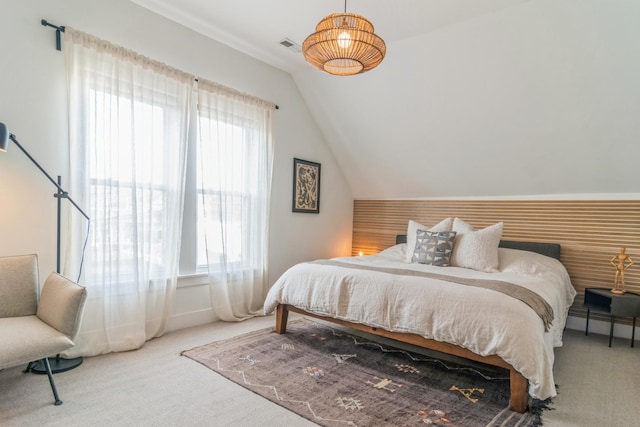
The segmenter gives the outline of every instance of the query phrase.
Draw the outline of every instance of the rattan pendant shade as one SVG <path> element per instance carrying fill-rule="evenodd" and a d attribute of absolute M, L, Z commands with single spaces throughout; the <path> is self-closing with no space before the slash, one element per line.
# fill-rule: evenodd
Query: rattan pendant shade
<path fill-rule="evenodd" d="M 359 15 L 348 13 L 335 13 L 323 18 L 316 27 L 316 32 L 307 37 L 302 45 L 303 54 L 307 62 L 316 68 L 331 74 L 344 76 L 357 74 L 366 72 L 376 67 L 384 58 L 386 51 L 385 41 L 374 33 L 374 28 L 370 21 Z"/>

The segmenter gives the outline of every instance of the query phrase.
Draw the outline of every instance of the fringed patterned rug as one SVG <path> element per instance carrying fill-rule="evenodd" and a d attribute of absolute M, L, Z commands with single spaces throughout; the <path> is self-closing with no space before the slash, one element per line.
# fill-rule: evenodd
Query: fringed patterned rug
<path fill-rule="evenodd" d="M 496 369 L 465 366 L 390 347 L 305 319 L 288 322 L 287 334 L 279 335 L 271 329 L 258 331 L 184 351 L 182 354 L 204 365 L 232 381 L 322 426 L 414 426 L 428 424 L 452 426 L 541 426 L 540 413 L 547 405 L 532 404 L 533 410 L 524 414 L 519 414 L 509 410 L 509 372 Z"/>

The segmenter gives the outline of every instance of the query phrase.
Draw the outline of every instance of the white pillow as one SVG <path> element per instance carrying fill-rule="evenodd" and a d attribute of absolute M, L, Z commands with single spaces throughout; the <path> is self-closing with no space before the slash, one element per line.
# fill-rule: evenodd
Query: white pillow
<path fill-rule="evenodd" d="M 406 251 L 405 256 L 406 254 L 405 263 L 411 263 L 413 256 L 416 244 L 416 235 L 418 230 L 426 230 L 434 232 L 451 231 L 453 219 L 449 217 L 443 220 L 430 228 L 415 221 L 411 220 L 408 222 L 407 235 Z"/>
<path fill-rule="evenodd" d="M 452 231 L 457 232 L 456 237 L 451 258 L 451 266 L 462 267 L 485 272 L 497 272 L 499 265 L 498 247 L 502 235 L 504 223 L 500 222 L 480 230 L 476 230 L 469 224 L 458 218 L 454 218 Z"/>
<path fill-rule="evenodd" d="M 563 277 L 566 271 L 563 265 L 558 260 L 544 255 L 529 251 L 504 248 L 499 248 L 499 270 L 503 272 L 539 277 L 551 272 Z"/>

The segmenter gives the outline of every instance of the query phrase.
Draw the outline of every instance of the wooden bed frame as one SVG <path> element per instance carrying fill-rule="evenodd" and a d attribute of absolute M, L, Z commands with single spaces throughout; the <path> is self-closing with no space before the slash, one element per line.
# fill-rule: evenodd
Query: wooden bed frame
<path fill-rule="evenodd" d="M 497 355 L 483 356 L 479 355 L 467 349 L 451 344 L 430 339 L 414 334 L 393 332 L 378 328 L 334 318 L 317 315 L 287 304 L 278 304 L 276 311 L 276 321 L 275 332 L 283 335 L 286 331 L 288 313 L 292 312 L 330 322 L 375 335 L 437 351 L 509 370 L 510 376 L 510 409 L 519 413 L 523 413 L 527 411 L 529 398 L 528 393 L 528 380 L 511 365 Z M 527 242 L 501 241 L 499 246 L 536 252 L 559 259 L 560 255 L 560 245 L 556 244 Z M 406 243 L 406 235 L 398 235 L 395 243 Z"/>

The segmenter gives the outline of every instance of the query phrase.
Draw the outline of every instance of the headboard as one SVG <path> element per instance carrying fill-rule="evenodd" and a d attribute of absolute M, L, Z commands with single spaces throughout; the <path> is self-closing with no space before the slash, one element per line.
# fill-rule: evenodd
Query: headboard
<path fill-rule="evenodd" d="M 560 260 L 560 255 L 561 245 L 552 243 L 527 242 L 523 242 L 507 240 L 500 240 L 499 247 L 505 248 L 522 250 L 534 252 Z M 407 239 L 407 234 L 401 234 L 396 236 L 396 244 L 406 243 Z"/>
<path fill-rule="evenodd" d="M 505 241 L 530 242 L 551 242 L 562 246 L 560 260 L 566 268 L 578 293 L 569 314 L 586 318 L 586 310 L 583 306 L 584 289 L 588 287 L 612 288 L 615 269 L 609 262 L 624 246 L 626 253 L 637 262 L 625 272 L 625 286 L 627 291 L 640 293 L 640 200 L 541 200 L 401 199 L 354 200 L 352 255 L 376 253 L 393 245 L 398 234 L 406 233 L 408 221 L 413 220 L 423 224 L 436 224 L 446 217 L 459 217 L 478 230 L 503 220 L 504 226 L 502 237 Z M 621 318 L 619 322 L 630 324 L 627 318 Z M 609 320 L 605 317 L 596 315 L 597 318 Z"/>

